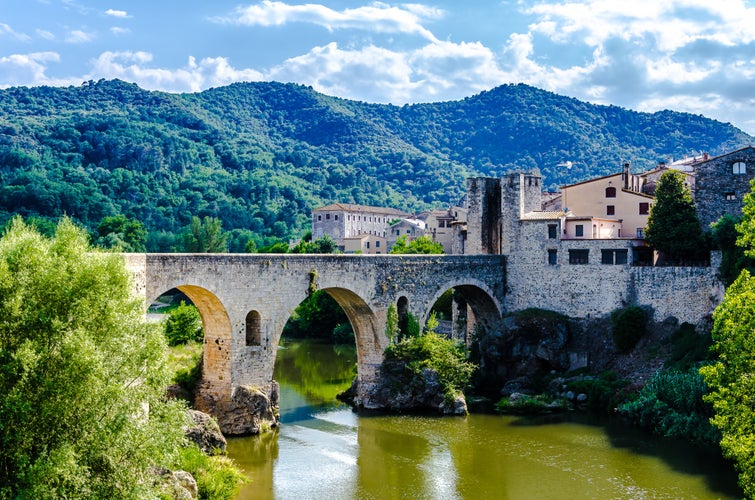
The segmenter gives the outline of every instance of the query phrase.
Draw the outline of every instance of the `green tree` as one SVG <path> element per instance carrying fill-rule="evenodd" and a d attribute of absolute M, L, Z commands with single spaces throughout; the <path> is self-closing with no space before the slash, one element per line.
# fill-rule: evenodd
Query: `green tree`
<path fill-rule="evenodd" d="M 165 368 L 166 342 L 159 327 L 145 322 L 143 303 L 131 297 L 130 277 L 120 256 L 95 252 L 89 247 L 87 234 L 67 219 L 60 221 L 53 239 L 47 239 L 17 218 L 0 240 L 0 336 L 0 498 L 156 498 L 154 468 L 170 468 L 184 440 L 182 427 L 187 423 L 184 406 L 163 396 L 170 377 Z"/>
<path fill-rule="evenodd" d="M 123 215 L 103 217 L 97 228 L 97 238 L 94 245 L 104 248 L 115 248 L 125 252 L 146 252 L 147 231 L 144 225 L 139 220 L 129 219 Z"/>
<path fill-rule="evenodd" d="M 334 240 L 333 240 L 327 235 L 324 236 L 315 240 L 311 240 L 311 233 L 309 233 L 310 237 L 309 239 L 304 238 L 295 246 L 291 249 L 291 253 L 320 254 L 328 254 L 337 252 L 338 248 Z"/>
<path fill-rule="evenodd" d="M 682 262 L 704 258 L 707 247 L 691 193 L 689 187 L 685 185 L 685 178 L 683 173 L 675 171 L 667 171 L 661 177 L 658 183 L 655 194 L 655 202 L 651 208 L 645 233 L 645 240 L 657 250 L 673 261 Z"/>
<path fill-rule="evenodd" d="M 169 345 L 174 346 L 193 341 L 201 342 L 203 338 L 203 330 L 201 316 L 196 307 L 192 304 L 187 304 L 181 300 L 180 305 L 170 312 L 168 318 L 165 322 L 165 335 Z"/>
<path fill-rule="evenodd" d="M 755 263 L 752 257 L 748 257 L 741 245 L 745 245 L 748 243 L 744 240 L 739 243 L 739 233 L 737 229 L 742 222 L 742 218 L 733 216 L 729 214 L 726 214 L 717 221 L 711 225 L 712 244 L 721 251 L 722 259 L 720 270 L 721 279 L 727 286 L 733 282 L 742 270 L 746 268 L 752 271 L 755 267 Z M 743 230 L 746 226 L 741 226 Z"/>
<path fill-rule="evenodd" d="M 755 279 L 745 269 L 727 290 L 724 300 L 714 311 L 713 344 L 712 350 L 717 355 L 717 361 L 700 369 L 700 373 L 712 392 L 704 398 L 713 405 L 714 416 L 711 422 L 721 431 L 722 437 L 720 445 L 724 455 L 734 461 L 739 473 L 739 483 L 748 499 L 755 497 L 755 420 L 753 416 L 753 402 L 755 398 L 755 346 L 752 341 L 755 328 Z"/>
<path fill-rule="evenodd" d="M 435 242 L 428 236 L 421 236 L 407 243 L 406 236 L 404 235 L 398 237 L 396 243 L 391 247 L 390 254 L 443 254 L 443 248 L 442 244 Z"/>
<path fill-rule="evenodd" d="M 189 225 L 184 234 L 184 245 L 187 252 L 194 253 L 222 253 L 227 251 L 227 233 L 222 230 L 222 223 L 220 219 L 208 217 L 204 217 L 201 221 L 198 217 L 193 216 Z"/>

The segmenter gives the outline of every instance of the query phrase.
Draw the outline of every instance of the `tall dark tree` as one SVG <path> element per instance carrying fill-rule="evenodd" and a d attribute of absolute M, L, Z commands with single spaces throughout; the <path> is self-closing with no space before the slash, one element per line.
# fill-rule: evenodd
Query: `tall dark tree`
<path fill-rule="evenodd" d="M 661 176 L 655 194 L 656 200 L 650 211 L 645 236 L 646 241 L 669 260 L 682 263 L 704 258 L 707 251 L 707 247 L 700 223 L 689 187 L 685 185 L 685 178 L 683 173 L 676 171 L 668 171 Z"/>
<path fill-rule="evenodd" d="M 117 215 L 115 216 L 108 216 L 103 218 L 97 228 L 97 238 L 94 245 L 106 248 L 117 248 L 125 252 L 146 252 L 147 231 L 144 225 L 139 220 L 130 219 L 123 215 Z"/>

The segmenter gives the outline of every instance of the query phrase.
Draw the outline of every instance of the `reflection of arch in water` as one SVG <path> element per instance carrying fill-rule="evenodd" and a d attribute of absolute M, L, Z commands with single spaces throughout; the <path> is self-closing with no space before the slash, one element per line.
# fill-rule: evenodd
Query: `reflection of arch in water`
<path fill-rule="evenodd" d="M 201 316 L 204 330 L 203 362 L 202 375 L 203 382 L 208 390 L 214 393 L 219 393 L 226 397 L 230 397 L 231 392 L 232 342 L 232 331 L 231 322 L 227 310 L 218 298 L 211 292 L 205 288 L 193 285 L 181 285 L 174 287 L 186 295 L 197 308 Z"/>
<path fill-rule="evenodd" d="M 472 321 L 478 326 L 484 329 L 490 329 L 502 316 L 503 311 L 501 305 L 495 298 L 486 285 L 480 282 L 473 282 L 467 281 L 450 284 L 442 288 L 436 293 L 422 319 L 424 325 L 430 315 L 430 311 L 440 297 L 449 289 L 454 289 L 454 306 L 463 314 L 468 305 L 473 316 Z M 466 318 L 462 317 L 464 321 L 463 334 L 464 339 L 468 340 L 468 335 Z"/>

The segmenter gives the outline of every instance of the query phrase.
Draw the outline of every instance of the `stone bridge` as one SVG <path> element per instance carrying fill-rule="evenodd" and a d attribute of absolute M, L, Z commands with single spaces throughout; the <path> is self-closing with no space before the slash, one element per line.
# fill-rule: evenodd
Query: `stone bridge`
<path fill-rule="evenodd" d="M 204 324 L 203 378 L 196 406 L 213 414 L 225 432 L 236 434 L 253 431 L 238 410 L 235 394 L 239 387 L 255 387 L 269 395 L 274 392 L 273 370 L 277 349 L 283 328 L 297 306 L 315 290 L 323 290 L 333 297 L 346 313 L 355 334 L 358 363 L 359 397 L 366 398 L 376 382 L 383 352 L 389 341 L 386 335 L 386 317 L 389 306 L 393 303 L 400 315 L 412 313 L 423 326 L 437 298 L 452 287 L 471 312 L 475 322 L 484 327 L 497 321 L 503 315 L 506 284 L 505 256 L 499 255 L 291 255 L 257 254 L 127 254 L 127 267 L 134 273 L 136 292 L 150 304 L 170 289 L 177 288 L 187 295 L 199 310 Z"/>

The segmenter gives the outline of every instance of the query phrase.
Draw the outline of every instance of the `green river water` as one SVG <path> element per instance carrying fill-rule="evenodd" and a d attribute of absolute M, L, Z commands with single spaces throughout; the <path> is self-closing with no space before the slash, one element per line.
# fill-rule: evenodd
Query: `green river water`
<path fill-rule="evenodd" d="M 535 419 L 495 415 L 473 414 L 466 417 L 400 416 L 358 416 L 334 397 L 351 383 L 356 356 L 354 348 L 306 343 L 289 343 L 279 351 L 274 375 L 281 385 L 281 429 L 259 436 L 228 439 L 228 454 L 247 472 L 250 481 L 239 494 L 238 499 L 382 499 L 687 499 L 742 498 L 731 465 L 723 461 L 716 451 L 650 436 L 616 420 L 597 421 L 575 414 Z"/>

